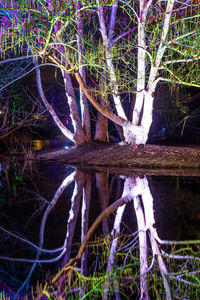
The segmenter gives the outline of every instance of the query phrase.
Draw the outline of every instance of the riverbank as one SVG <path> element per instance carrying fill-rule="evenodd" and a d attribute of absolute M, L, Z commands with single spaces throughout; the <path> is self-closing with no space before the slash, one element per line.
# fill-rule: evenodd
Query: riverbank
<path fill-rule="evenodd" d="M 144 147 L 134 148 L 129 145 L 110 144 L 98 142 L 94 142 L 81 145 L 77 147 L 72 147 L 68 149 L 57 149 L 38 152 L 35 157 L 36 160 L 42 161 L 53 160 L 63 164 L 75 166 L 86 169 L 94 168 L 101 169 L 123 169 L 127 172 L 138 170 L 139 171 L 146 174 L 150 173 L 151 174 L 163 173 L 164 169 L 166 170 L 164 173 L 171 175 L 175 173 L 178 175 L 183 175 L 192 174 L 189 176 L 200 176 L 200 146 L 171 146 L 151 145 L 147 145 Z"/>

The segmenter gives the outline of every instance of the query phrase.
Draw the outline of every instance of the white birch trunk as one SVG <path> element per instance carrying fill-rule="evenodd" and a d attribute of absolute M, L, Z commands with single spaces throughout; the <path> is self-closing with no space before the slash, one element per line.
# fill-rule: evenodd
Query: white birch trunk
<path fill-rule="evenodd" d="M 77 11 L 77 16 L 76 20 L 77 24 L 77 32 L 78 30 L 77 39 L 78 46 L 79 62 L 79 71 L 85 83 L 86 83 L 86 79 L 85 68 L 83 65 L 84 61 L 84 54 L 83 35 L 83 28 L 80 11 L 81 7 L 81 1 L 77 1 L 76 9 Z M 79 88 L 80 98 L 81 114 L 82 126 L 84 131 L 88 141 L 91 139 L 91 134 L 90 117 L 88 105 L 87 98 L 80 86 Z"/>
<path fill-rule="evenodd" d="M 126 120 L 127 120 L 124 110 L 122 106 L 120 97 L 118 94 L 118 87 L 116 75 L 115 70 L 112 59 L 112 45 L 111 36 L 108 37 L 103 13 L 103 9 L 101 5 L 99 0 L 96 0 L 97 4 L 99 22 L 100 26 L 100 30 L 102 38 L 106 53 L 106 60 L 107 68 L 109 73 L 110 79 L 111 88 L 116 110 L 118 115 L 119 116 Z M 113 34 L 115 23 L 115 19 L 118 2 L 119 1 L 114 1 L 111 16 L 110 25 L 110 29 L 109 31 L 110 35 Z"/>
<path fill-rule="evenodd" d="M 143 103 L 144 99 L 145 85 L 145 74 L 146 76 L 145 69 L 145 59 L 146 51 L 145 53 L 146 48 L 145 35 L 145 25 L 146 17 L 145 2 L 144 0 L 140 0 L 140 14 L 138 20 L 138 48 L 137 69 L 137 91 L 134 109 L 133 112 L 132 120 L 133 124 L 138 125 L 140 120 Z"/>
<path fill-rule="evenodd" d="M 78 145 L 87 141 L 87 139 L 84 133 L 81 122 L 80 118 L 77 104 L 76 100 L 73 85 L 72 87 L 71 75 L 62 70 L 62 72 L 65 88 L 66 97 L 67 97 L 70 110 L 70 115 L 72 122 L 72 123 L 74 130 L 74 140 L 76 144 L 77 145 Z"/>
<path fill-rule="evenodd" d="M 152 117 L 153 101 L 151 103 L 147 103 L 145 88 L 146 64 L 146 53 L 145 30 L 145 25 L 148 7 L 146 5 L 146 1 L 140 0 L 140 12 L 138 20 L 138 46 L 137 69 L 137 90 L 134 108 L 132 116 L 132 123 L 136 125 L 141 125 L 141 132 L 139 135 L 132 130 L 131 128 L 125 131 L 125 141 L 129 143 L 131 138 L 132 140 L 131 144 L 146 144 L 148 137 L 149 130 L 152 121 Z M 143 116 L 142 114 L 143 111 Z M 143 120 L 144 117 L 144 122 Z"/>
<path fill-rule="evenodd" d="M 146 144 L 148 137 L 148 135 L 152 122 L 153 102 L 157 83 L 156 79 L 157 73 L 165 51 L 166 47 L 165 43 L 167 36 L 170 24 L 171 15 L 174 7 L 175 0 L 168 0 L 166 7 L 165 19 L 164 20 L 161 39 L 156 56 L 155 66 L 153 62 L 152 63 L 148 81 L 147 88 L 145 83 L 146 69 L 146 63 L 145 59 L 146 53 L 145 30 L 145 26 L 148 9 L 152 2 L 151 0 L 147 3 L 145 0 L 140 0 L 140 14 L 138 22 L 138 47 L 137 80 L 137 93 L 132 118 L 132 123 L 141 126 L 141 131 L 138 135 L 131 127 L 126 129 L 124 133 L 125 137 L 125 141 L 132 144 Z"/>

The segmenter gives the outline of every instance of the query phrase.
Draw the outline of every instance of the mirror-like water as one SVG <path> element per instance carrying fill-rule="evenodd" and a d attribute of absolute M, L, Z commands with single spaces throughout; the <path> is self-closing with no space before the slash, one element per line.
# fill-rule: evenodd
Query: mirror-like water
<path fill-rule="evenodd" d="M 69 259 L 76 256 L 89 228 L 100 214 L 106 210 L 106 214 L 99 223 L 88 241 L 88 247 L 82 256 L 77 266 L 73 265 L 76 286 L 64 292 L 64 299 L 71 295 L 72 299 L 84 297 L 91 299 L 104 297 L 106 299 L 122 299 L 131 294 L 136 298 L 148 299 L 147 294 L 153 299 L 157 299 L 157 293 L 168 299 L 180 297 L 187 291 L 189 297 L 197 295 L 199 275 L 198 243 L 180 242 L 200 239 L 200 178 L 196 177 L 147 176 L 140 177 L 133 173 L 131 177 L 117 176 L 109 172 L 89 172 L 77 171 L 73 168 L 53 163 L 32 165 L 23 167 L 20 162 L 14 156 L 12 161 L 2 161 L 0 167 L 0 246 L 0 280 L 1 296 L 7 297 L 23 299 L 25 293 L 30 295 L 31 287 L 35 287 L 37 282 L 44 284 L 46 279 L 51 280 L 58 270 L 68 263 Z M 57 297 L 56 292 L 49 289 L 52 299 Z M 87 280 L 80 276 L 92 276 L 91 282 Z M 63 282 L 59 285 L 65 290 Z M 98 288 L 94 294 L 95 284 Z M 67 281 L 66 277 L 62 277 L 63 281 Z M 186 276 L 186 272 L 191 274 Z"/>

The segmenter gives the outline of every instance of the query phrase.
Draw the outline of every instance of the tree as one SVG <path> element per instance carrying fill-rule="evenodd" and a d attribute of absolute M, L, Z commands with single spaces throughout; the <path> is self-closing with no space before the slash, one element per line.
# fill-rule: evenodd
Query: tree
<path fill-rule="evenodd" d="M 0 1 L 2 19 L 1 26 L 1 56 L 10 48 L 15 52 L 22 53 L 26 47 L 27 54 L 36 55 L 35 64 L 38 89 L 42 100 L 63 133 L 77 145 L 91 139 L 90 115 L 88 105 L 88 100 L 98 110 L 98 116 L 94 138 L 105 141 L 108 129 L 107 118 L 122 127 L 123 133 L 122 139 L 131 145 L 146 144 L 150 127 L 152 123 L 153 104 L 157 86 L 161 81 L 182 85 L 200 87 L 199 65 L 200 53 L 199 11 L 200 5 L 198 0 L 179 1 L 175 0 L 156 0 L 120 1 L 116 0 L 110 1 L 93 0 L 79 1 L 54 1 L 48 0 L 35 3 L 34 1 L 20 3 L 16 0 L 12 7 Z M 40 73 L 41 65 L 50 63 L 61 70 L 69 105 L 74 131 L 72 132 L 64 126 L 47 100 L 42 85 Z M 81 113 L 79 113 L 75 91 L 78 84 L 79 90 L 79 97 Z"/>

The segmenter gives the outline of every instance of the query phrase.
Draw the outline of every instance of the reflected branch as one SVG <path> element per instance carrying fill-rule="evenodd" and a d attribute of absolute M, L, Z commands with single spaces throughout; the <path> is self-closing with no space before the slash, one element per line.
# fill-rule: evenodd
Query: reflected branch
<path fill-rule="evenodd" d="M 55 253 L 63 250 L 63 247 L 62 247 L 55 249 L 51 249 L 53 250 L 49 249 L 41 248 L 36 245 L 30 241 L 26 239 L 7 230 L 1 226 L 0 225 L 0 230 L 13 237 L 25 243 L 26 243 L 37 250 L 42 252 L 51 253 Z M 0 259 L 4 259 L 2 258 L 0 257 Z M 7 258 L 10 259 L 12 258 Z"/>
<path fill-rule="evenodd" d="M 44 232 L 47 219 L 48 216 L 51 211 L 56 204 L 59 198 L 66 188 L 68 186 L 74 181 L 74 179 L 76 172 L 74 171 L 73 173 L 68 176 L 64 180 L 56 192 L 52 200 L 49 204 L 44 213 L 41 223 L 40 227 L 39 240 L 39 249 L 42 248 L 43 246 L 44 236 Z M 18 290 L 14 299 L 16 299 L 17 295 L 21 292 L 28 283 L 32 274 L 36 267 L 39 261 L 39 258 L 41 254 L 41 251 L 39 250 L 37 252 L 36 258 L 25 280 L 21 286 Z M 63 256 L 65 251 L 62 251 L 61 256 Z M 52 260 L 54 261 L 57 259 L 55 258 Z M 61 258 L 59 254 L 59 259 Z"/>
<path fill-rule="evenodd" d="M 79 262 L 84 252 L 88 242 L 92 236 L 95 230 L 99 225 L 105 217 L 109 217 L 118 207 L 123 205 L 131 201 L 132 200 L 132 196 L 130 195 L 126 195 L 126 196 L 119 199 L 108 207 L 108 208 L 101 213 L 94 222 L 88 231 L 84 240 L 80 248 L 76 257 L 69 260 L 69 261 L 61 271 L 57 273 L 55 277 L 52 280 L 52 284 L 55 284 L 56 282 L 65 271 L 69 269 L 69 267 L 73 266 L 76 267 L 78 260 Z"/>

